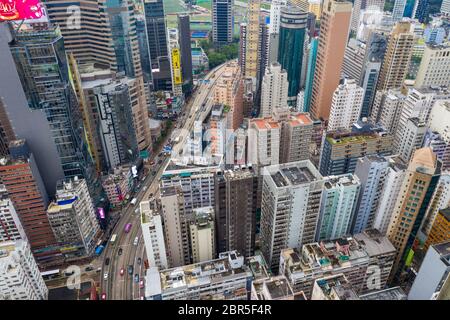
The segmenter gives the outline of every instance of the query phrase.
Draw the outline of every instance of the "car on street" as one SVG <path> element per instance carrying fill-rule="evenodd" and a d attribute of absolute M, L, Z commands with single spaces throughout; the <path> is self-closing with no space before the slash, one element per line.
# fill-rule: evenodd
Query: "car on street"
<path fill-rule="evenodd" d="M 133 267 L 134 266 L 130 265 L 128 267 L 128 272 L 131 276 L 133 273 Z"/>
<path fill-rule="evenodd" d="M 155 161 L 151 161 L 150 164 L 150 165 L 154 165 L 155 163 Z"/>
<path fill-rule="evenodd" d="M 139 286 L 141 289 L 144 288 L 144 282 L 145 281 L 141 280 L 140 279 Z"/>
<path fill-rule="evenodd" d="M 143 259 L 139 258 L 137 260 L 138 265 L 141 265 L 142 260 Z"/>
<path fill-rule="evenodd" d="M 158 162 L 158 164 L 161 164 L 162 162 L 161 158 Z"/>
<path fill-rule="evenodd" d="M 140 300 L 145 300 L 144 296 L 142 294 L 140 297 Z"/>
<path fill-rule="evenodd" d="M 89 266 L 85 268 L 85 271 L 88 272 L 93 270 L 94 268 L 91 266 Z"/>
<path fill-rule="evenodd" d="M 123 250 L 121 249 L 123 248 L 119 248 L 118 253 L 119 256 L 122 255 Z"/>
<path fill-rule="evenodd" d="M 135 274 L 134 277 L 134 279 L 135 283 L 139 283 L 139 274 Z"/>
<path fill-rule="evenodd" d="M 139 241 L 139 237 L 135 237 L 133 244 L 135 246 L 137 246 Z"/>
<path fill-rule="evenodd" d="M 108 273 L 104 273 L 104 277 L 103 275 L 104 280 L 107 280 L 108 278 Z"/>
<path fill-rule="evenodd" d="M 111 258 L 106 258 L 105 260 L 105 264 L 106 266 L 109 265 L 110 259 Z"/>
<path fill-rule="evenodd" d="M 106 293 L 102 293 L 101 298 L 101 300 L 106 300 Z"/>
<path fill-rule="evenodd" d="M 124 274 L 124 268 L 121 268 L 120 271 L 120 276 L 123 276 Z"/>

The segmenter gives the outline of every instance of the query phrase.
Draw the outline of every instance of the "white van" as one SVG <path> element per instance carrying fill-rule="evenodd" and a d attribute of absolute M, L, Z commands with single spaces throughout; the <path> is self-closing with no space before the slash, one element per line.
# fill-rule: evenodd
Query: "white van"
<path fill-rule="evenodd" d="M 139 241 L 139 237 L 135 237 L 134 241 L 133 245 L 134 243 L 134 246 L 137 246 Z"/>

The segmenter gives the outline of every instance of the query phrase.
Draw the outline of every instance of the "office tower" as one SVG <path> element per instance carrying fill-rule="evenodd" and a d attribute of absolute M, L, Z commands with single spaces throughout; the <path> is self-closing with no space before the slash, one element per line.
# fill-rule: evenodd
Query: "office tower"
<path fill-rule="evenodd" d="M 412 16 L 412 18 L 419 19 L 417 20 L 421 23 L 427 24 L 431 19 L 429 18 L 430 8 L 430 1 L 428 0 L 417 0 L 415 3 L 414 10 Z"/>
<path fill-rule="evenodd" d="M 166 249 L 169 267 L 178 267 L 190 263 L 189 236 L 189 221 L 186 215 L 186 211 L 184 207 L 184 202 L 182 190 L 179 186 L 171 186 L 169 187 L 161 187 L 160 192 L 161 196 L 162 216 L 164 220 L 164 233 L 166 241 Z"/>
<path fill-rule="evenodd" d="M 352 225 L 352 234 L 356 234 L 372 227 L 374 222 L 378 203 L 383 191 L 382 188 L 387 168 L 389 163 L 386 158 L 376 155 L 371 155 L 358 159 L 355 171 L 355 176 L 357 176 L 361 183 L 361 192 L 359 196 L 357 207 Z"/>
<path fill-rule="evenodd" d="M 168 268 L 168 264 L 164 234 L 160 209 L 153 199 L 149 201 L 140 201 L 140 213 L 142 233 L 145 246 L 146 254 L 148 258 L 150 266 L 159 268 L 160 269 L 164 269 Z"/>
<path fill-rule="evenodd" d="M 385 1 L 386 0 L 355 0 L 352 13 L 352 17 L 351 21 L 350 30 L 355 33 L 358 31 L 361 15 L 364 11 L 369 10 L 377 9 L 382 11 L 384 9 Z"/>
<path fill-rule="evenodd" d="M 249 120 L 248 135 L 248 150 L 247 154 L 248 158 L 248 162 L 261 167 L 263 166 L 279 164 L 279 160 L 281 127 L 279 123 L 271 118 L 256 118 Z"/>
<path fill-rule="evenodd" d="M 54 25 L 60 28 L 64 42 L 64 48 L 69 53 L 73 53 L 78 64 L 94 64 L 101 68 L 111 69 L 113 72 L 117 71 L 117 63 L 111 26 L 108 14 L 105 9 L 108 1 L 104 0 L 89 0 L 77 3 L 77 8 L 73 7 L 74 3 L 69 1 L 49 0 L 44 1 L 49 21 Z M 77 9 L 79 10 L 80 20 L 75 16 L 77 13 Z"/>
<path fill-rule="evenodd" d="M 246 51 L 247 40 L 246 42 L 247 36 L 247 23 L 241 23 L 239 27 L 239 39 L 240 37 L 239 46 L 239 54 L 238 59 L 239 65 L 242 71 L 243 73 L 245 69 L 246 58 L 246 54 L 247 50 Z"/>
<path fill-rule="evenodd" d="M 398 198 L 393 217 L 389 226 L 387 235 L 397 251 L 395 262 L 391 276 L 391 281 L 400 276 L 404 266 L 409 265 L 414 254 L 412 246 L 423 220 L 430 200 L 440 177 L 441 163 L 433 153 L 429 147 L 416 150 L 408 166 L 407 172 L 400 193 L 401 197 Z"/>
<path fill-rule="evenodd" d="M 373 223 L 373 228 L 377 229 L 382 235 L 386 235 L 393 213 L 395 209 L 396 202 L 400 192 L 406 172 L 406 165 L 397 157 L 386 157 L 389 163 L 386 169 L 381 194 L 379 198 L 374 220 Z"/>
<path fill-rule="evenodd" d="M 342 64 L 348 35 L 352 8 L 351 2 L 331 0 L 326 0 L 323 5 L 323 9 L 319 35 L 319 40 L 317 57 L 310 108 L 312 116 L 317 119 L 328 120 L 333 93 L 339 83 Z"/>
<path fill-rule="evenodd" d="M 150 89 L 152 81 L 152 70 L 150 57 L 149 46 L 147 37 L 146 24 L 145 17 L 143 12 L 141 13 L 135 12 L 136 24 L 136 30 L 140 59 L 142 72 L 145 85 Z M 150 98 L 150 92 L 147 93 L 148 97 Z"/>
<path fill-rule="evenodd" d="M 438 45 L 428 44 L 425 48 L 414 85 L 417 88 L 428 86 L 450 86 L 450 45 Z"/>
<path fill-rule="evenodd" d="M 445 280 L 448 284 L 448 275 L 450 271 L 450 240 L 444 243 L 432 245 L 427 252 L 421 266 L 408 295 L 408 300 L 431 300 L 435 295 L 439 296 L 439 292 L 444 288 Z"/>
<path fill-rule="evenodd" d="M 450 173 L 444 172 L 441 176 L 432 197 L 430 202 L 423 222 L 420 231 L 424 236 L 428 236 L 430 233 L 435 220 L 440 210 L 444 209 L 450 206 Z"/>
<path fill-rule="evenodd" d="M 66 56 L 63 39 L 58 29 L 48 25 L 39 30 L 28 30 L 17 33 L 14 42 L 10 44 L 10 49 L 16 63 L 16 67 L 26 95 L 29 108 L 36 110 L 45 110 L 47 125 L 50 129 L 52 147 L 42 145 L 42 149 L 35 150 L 35 154 L 41 154 L 56 147 L 58 163 L 48 160 L 54 166 L 44 165 L 39 165 L 44 159 L 38 162 L 39 170 L 42 175 L 48 194 L 53 194 L 58 180 L 65 177 L 82 176 L 92 183 L 94 172 L 94 167 L 86 145 L 81 113 L 72 88 Z M 33 138 L 31 141 L 27 141 L 30 145 L 35 142 Z M 46 158 L 55 153 L 49 152 Z"/>
<path fill-rule="evenodd" d="M 5 186 L 0 184 L 0 242 L 7 241 L 26 240 L 26 235 L 14 206 L 14 205 L 8 194 Z"/>
<path fill-rule="evenodd" d="M 115 78 L 109 73 L 94 69 L 85 69 L 80 76 L 82 93 L 85 101 L 87 120 L 89 123 L 92 144 L 91 153 L 95 154 L 101 171 L 105 171 L 133 161 L 138 157 L 139 150 L 137 132 L 135 125 L 133 114 L 133 110 L 139 103 L 136 91 L 137 80 L 132 78 L 124 77 L 119 77 Z"/>
<path fill-rule="evenodd" d="M 403 105 L 406 98 L 399 90 L 394 90 L 392 89 L 387 91 L 377 91 L 374 101 L 369 120 L 373 123 L 379 124 L 380 125 L 387 130 L 390 134 L 394 134 L 397 130 Z"/>
<path fill-rule="evenodd" d="M 214 209 L 211 207 L 206 207 L 204 208 L 198 208 L 194 210 L 194 217 L 189 226 L 190 232 L 190 237 L 192 252 L 192 257 L 193 263 L 197 263 L 211 260 L 216 257 L 215 229 L 214 216 Z"/>
<path fill-rule="evenodd" d="M 231 122 L 228 128 L 235 130 L 243 123 L 243 109 L 244 87 L 244 81 L 241 75 L 239 64 L 234 61 L 228 64 L 221 76 L 217 81 L 215 86 L 213 99 L 214 103 L 223 104 L 230 108 L 231 117 L 230 115 Z"/>
<path fill-rule="evenodd" d="M 269 64 L 270 45 L 269 40 L 269 27 L 268 18 L 261 17 L 259 23 L 259 31 L 258 54 L 258 60 L 259 62 L 257 66 L 257 87 L 259 93 L 261 90 L 261 83 L 266 69 Z M 257 98 L 261 97 L 258 93 Z"/>
<path fill-rule="evenodd" d="M 450 163 L 450 145 L 445 141 L 443 136 L 439 133 L 428 128 L 426 131 L 424 140 L 423 147 L 430 147 L 437 156 L 442 162 L 442 166 L 443 170 L 448 170 Z"/>
<path fill-rule="evenodd" d="M 189 15 L 185 14 L 179 14 L 178 17 L 178 23 L 179 37 L 181 60 L 181 65 L 183 85 L 183 92 L 187 97 L 191 94 L 193 87 L 192 59 L 191 49 L 191 38 L 190 19 Z"/>
<path fill-rule="evenodd" d="M 400 130 L 398 135 L 396 139 L 396 152 L 399 156 L 405 163 L 409 163 L 409 161 L 415 150 L 422 147 L 427 129 L 426 123 L 419 120 L 419 118 L 408 118 L 405 125 L 402 130 Z"/>
<path fill-rule="evenodd" d="M 297 95 L 300 89 L 300 82 L 303 58 L 303 50 L 305 38 L 307 16 L 307 12 L 293 6 L 289 6 L 281 8 L 278 52 L 278 61 L 281 65 L 282 69 L 286 70 L 288 77 L 288 104 L 292 106 L 296 105 L 296 101 Z"/>
<path fill-rule="evenodd" d="M 288 73 L 278 62 L 274 62 L 269 65 L 265 72 L 262 83 L 261 88 L 261 96 L 260 117 L 270 117 L 274 111 L 278 108 L 284 108 L 287 106 L 288 98 L 288 88 L 289 84 L 288 79 Z"/>
<path fill-rule="evenodd" d="M 361 184 L 357 176 L 350 174 L 345 175 L 324 177 L 324 188 L 320 208 L 320 215 L 315 238 L 317 241 L 340 238 L 349 234 L 351 224 L 357 205 L 358 197 L 360 192 Z"/>
<path fill-rule="evenodd" d="M 440 100 L 435 102 L 431 110 L 429 118 L 429 128 L 434 132 L 438 133 L 445 144 L 445 150 L 444 154 L 441 159 L 443 163 L 443 169 L 450 169 L 450 135 L 447 130 L 450 124 L 450 102 L 447 100 Z"/>
<path fill-rule="evenodd" d="M 260 0 L 251 0 L 248 2 L 247 15 L 247 20 L 246 33 L 245 42 L 246 40 L 245 49 L 245 69 L 241 71 L 245 77 L 249 77 L 255 79 L 257 78 L 258 66 L 260 62 L 260 58 L 258 54 L 260 42 L 260 7 L 261 3 Z"/>
<path fill-rule="evenodd" d="M 450 241 L 450 208 L 440 209 L 435 218 L 429 234 L 425 243 L 424 247 L 424 251 L 427 251 L 431 245 L 437 244 Z"/>
<path fill-rule="evenodd" d="M 4 156 L 8 154 L 9 150 L 8 151 L 8 146 L 10 142 L 16 139 L 15 133 L 11 125 L 11 122 L 6 111 L 5 105 L 3 101 L 3 98 L 0 98 L 0 156 Z"/>
<path fill-rule="evenodd" d="M 337 175 L 354 172 L 358 159 L 367 155 L 372 155 L 377 154 L 384 156 L 392 154 L 393 148 L 392 144 L 393 140 L 392 135 L 388 134 L 383 128 L 361 120 L 353 126 L 352 130 L 340 130 L 327 132 L 322 145 L 322 150 L 320 160 L 319 170 L 323 176 L 333 175 Z"/>
<path fill-rule="evenodd" d="M 395 257 L 395 249 L 388 239 L 375 230 L 371 229 L 353 237 L 346 237 L 330 240 L 306 244 L 298 248 L 286 248 L 281 252 L 279 273 L 285 275 L 295 292 L 303 291 L 309 300 L 311 297 L 315 280 L 331 275 L 344 274 L 357 293 L 362 294 L 374 290 L 379 290 L 386 287 L 387 280 Z M 379 282 L 372 280 L 375 271 L 379 276 Z"/>
<path fill-rule="evenodd" d="M 365 62 L 366 48 L 364 43 L 360 42 L 353 38 L 351 38 L 348 43 L 345 50 L 343 62 L 342 67 L 342 76 L 346 78 L 354 79 L 357 84 L 361 83 L 361 79 L 363 70 L 363 66 Z"/>
<path fill-rule="evenodd" d="M 280 27 L 281 11 L 282 8 L 287 5 L 287 0 L 275 0 L 271 3 L 270 12 L 270 25 L 269 34 L 278 34 L 279 32 Z"/>
<path fill-rule="evenodd" d="M 66 256 L 78 257 L 83 256 L 89 256 L 93 254 L 99 234 L 100 230 L 96 215 L 96 211 L 85 180 L 76 178 L 72 179 L 68 179 L 60 181 L 57 186 L 55 200 L 50 203 L 47 209 L 48 220 L 52 229 L 57 242 Z"/>
<path fill-rule="evenodd" d="M 171 75 L 168 47 L 166 32 L 165 15 L 164 11 L 163 0 L 144 0 L 144 11 L 148 44 L 150 55 L 151 66 L 152 70 L 153 86 L 153 91 L 168 91 L 172 90 Z"/>
<path fill-rule="evenodd" d="M 47 217 L 46 210 L 48 204 L 48 200 L 42 179 L 37 168 L 33 154 L 30 154 L 15 158 L 5 157 L 0 164 L 0 180 L 5 186 L 10 198 L 12 201 L 26 234 L 36 259 L 47 254 L 44 249 L 48 248 L 52 249 L 56 244 L 55 238 Z M 53 250 L 49 250 L 50 255 Z"/>
<path fill-rule="evenodd" d="M 314 241 L 315 233 L 319 216 L 319 210 L 323 185 L 323 178 L 311 162 L 307 160 L 285 164 L 263 167 L 263 180 L 261 204 L 261 250 L 271 270 L 275 271 L 279 268 L 281 250 L 290 247 L 298 248 L 305 244 Z"/>
<path fill-rule="evenodd" d="M 318 38 L 312 38 L 309 45 L 308 54 L 307 73 L 305 82 L 304 101 L 304 105 L 303 112 L 310 112 L 310 106 L 312 94 L 312 89 L 314 77 L 316 62 L 318 46 Z"/>
<path fill-rule="evenodd" d="M 10 241 L 0 242 L 0 300 L 47 300 L 48 296 L 48 290 L 40 273 L 38 267 L 30 249 L 29 245 L 26 240 Z"/>
<path fill-rule="evenodd" d="M 252 295 L 250 300 L 306 300 L 306 297 L 303 292 L 294 292 L 285 276 L 282 275 L 280 276 L 267 277 L 259 279 L 255 279 L 252 283 Z"/>
<path fill-rule="evenodd" d="M 347 278 L 342 274 L 335 275 L 329 276 L 315 280 L 311 296 L 311 300 L 360 300 L 357 294 L 350 283 Z"/>
<path fill-rule="evenodd" d="M 361 110 L 363 99 L 364 90 L 356 84 L 356 81 L 352 79 L 345 79 L 344 82 L 337 87 L 333 94 L 328 125 L 327 130 L 331 131 L 339 129 L 349 129 L 352 125 L 358 121 Z"/>
<path fill-rule="evenodd" d="M 149 268 L 146 273 L 145 298 L 147 300 L 248 300 L 250 296 L 252 278 L 252 274 L 248 266 L 244 265 L 244 257 L 240 255 L 235 251 L 223 253 L 216 259 L 203 262 L 160 271 L 156 268 Z"/>
<path fill-rule="evenodd" d="M 258 175 L 255 168 L 242 166 L 233 171 L 229 170 L 218 172 L 215 177 L 215 197 L 216 201 L 215 210 L 216 232 L 217 238 L 216 245 L 218 253 L 226 251 L 235 250 L 243 256 L 248 257 L 254 254 L 255 245 L 256 223 L 256 219 L 258 204 Z"/>
<path fill-rule="evenodd" d="M 394 2 L 394 6 L 392 12 L 392 18 L 394 22 L 396 22 L 403 19 L 404 14 L 407 1 L 408 0 L 395 0 Z"/>
<path fill-rule="evenodd" d="M 212 0 L 212 36 L 213 42 L 217 45 L 222 45 L 231 43 L 233 40 L 234 18 L 233 12 L 233 8 L 234 0 Z"/>
<path fill-rule="evenodd" d="M 320 0 L 309 0 L 308 3 L 309 3 L 308 12 L 314 14 L 315 17 L 314 20 L 317 18 L 317 20 L 321 20 L 322 4 Z"/>
<path fill-rule="evenodd" d="M 279 162 L 284 163 L 293 162 L 303 160 L 308 160 L 310 156 L 310 149 L 313 130 L 313 122 L 308 113 L 290 113 L 286 119 L 280 119 L 281 123 Z"/>
<path fill-rule="evenodd" d="M 404 22 L 398 22 L 395 26 L 389 37 L 387 46 L 377 85 L 377 90 L 384 90 L 401 88 L 406 77 L 408 68 L 410 61 L 415 38 L 414 34 L 411 31 L 411 23 L 403 21 Z"/>

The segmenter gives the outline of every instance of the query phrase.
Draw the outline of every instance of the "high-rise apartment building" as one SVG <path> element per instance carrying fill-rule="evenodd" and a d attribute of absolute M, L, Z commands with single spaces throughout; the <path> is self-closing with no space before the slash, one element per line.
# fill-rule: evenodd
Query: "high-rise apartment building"
<path fill-rule="evenodd" d="M 428 44 L 425 48 L 415 81 L 414 86 L 418 88 L 426 86 L 450 86 L 450 45 L 440 45 Z"/>
<path fill-rule="evenodd" d="M 376 155 L 370 155 L 359 159 L 358 160 L 355 170 L 355 174 L 359 179 L 361 183 L 361 192 L 359 196 L 357 208 L 352 225 L 352 234 L 356 234 L 373 227 L 375 216 L 379 201 L 383 191 L 382 189 L 387 168 L 389 163 L 386 158 Z"/>
<path fill-rule="evenodd" d="M 96 211 L 85 180 L 76 178 L 72 179 L 61 180 L 57 186 L 56 195 L 56 199 L 50 203 L 47 209 L 48 220 L 52 229 L 57 242 L 66 256 L 89 256 L 93 254 L 99 234 L 100 230 L 96 215 Z"/>
<path fill-rule="evenodd" d="M 156 267 L 160 269 L 164 269 L 168 268 L 168 263 L 163 225 L 162 226 L 163 219 L 157 203 L 153 199 L 149 201 L 141 201 L 140 204 L 141 225 L 143 238 L 147 257 L 149 261 L 149 265 L 152 267 Z M 171 244 L 172 239 L 168 237 L 168 244 Z"/>
<path fill-rule="evenodd" d="M 281 9 L 278 51 L 278 61 L 281 65 L 282 69 L 286 70 L 288 82 L 288 104 L 295 107 L 298 92 L 300 91 L 301 73 L 303 60 L 305 36 L 306 32 L 307 12 L 302 10 L 298 7 L 294 6 L 286 6 Z"/>
<path fill-rule="evenodd" d="M 391 134 L 394 134 L 397 130 L 404 101 L 406 97 L 398 90 L 391 90 L 385 91 L 377 91 L 374 101 L 371 113 L 369 120 L 373 123 L 381 125 L 384 128 Z"/>
<path fill-rule="evenodd" d="M 281 13 L 281 9 L 287 4 L 287 0 L 275 0 L 271 3 L 270 12 L 270 26 L 269 33 L 272 34 L 277 34 L 279 33 L 280 25 Z"/>
<path fill-rule="evenodd" d="M 145 291 L 145 300 L 151 300 L 247 300 L 250 298 L 252 279 L 253 277 L 249 267 L 244 264 L 244 257 L 233 251 L 223 253 L 216 259 L 203 262 L 160 271 L 156 268 L 147 269 Z"/>
<path fill-rule="evenodd" d="M 5 185 L 8 194 L 13 203 L 36 259 L 40 262 L 40 258 L 44 259 L 49 254 L 59 253 L 56 247 L 56 241 L 47 216 L 46 211 L 48 203 L 48 199 L 43 182 L 36 165 L 33 154 L 29 153 L 17 158 L 5 157 L 0 164 L 0 177 L 1 183 Z"/>
<path fill-rule="evenodd" d="M 260 14 L 261 0 L 249 0 L 247 8 L 247 20 L 246 33 L 245 42 L 246 40 L 245 49 L 245 68 L 246 69 L 242 70 L 244 76 L 252 78 L 256 80 L 258 73 L 258 65 L 261 61 L 260 60 L 259 52 L 260 38 Z"/>
<path fill-rule="evenodd" d="M 394 22 L 401 20 L 403 18 L 407 1 L 408 0 L 395 0 L 392 12 L 392 18 Z"/>
<path fill-rule="evenodd" d="M 330 111 L 329 119 L 327 128 L 330 132 L 338 129 L 349 129 L 352 125 L 358 121 L 361 111 L 363 100 L 364 91 L 361 87 L 357 85 L 355 79 L 345 79 L 344 82 L 337 87 L 333 94 Z"/>
<path fill-rule="evenodd" d="M 319 170 L 323 176 L 334 175 L 339 175 L 347 173 L 354 173 L 358 159 L 367 155 L 372 155 L 377 154 L 384 156 L 392 154 L 393 148 L 392 143 L 394 138 L 381 127 L 368 122 L 364 122 L 360 120 L 353 126 L 352 130 L 340 130 L 327 132 L 323 141 L 320 159 Z"/>
<path fill-rule="evenodd" d="M 334 91 L 339 83 L 344 54 L 348 36 L 352 9 L 352 3 L 340 0 L 325 0 L 323 6 L 319 35 L 318 51 L 312 90 L 311 106 L 310 108 L 312 116 L 317 119 L 328 120 L 330 112 L 332 97 Z"/>
<path fill-rule="evenodd" d="M 197 263 L 211 260 L 216 257 L 216 240 L 214 216 L 214 208 L 210 207 L 203 208 L 198 208 L 194 210 L 194 216 L 189 225 L 192 256 L 193 263 Z"/>
<path fill-rule="evenodd" d="M 316 229 L 318 222 L 322 190 L 324 181 L 321 175 L 310 161 L 304 161 L 294 162 L 278 165 L 263 167 L 263 179 L 261 205 L 261 250 L 270 269 L 277 270 L 280 262 L 280 253 L 284 248 L 293 247 L 299 248 L 304 244 L 314 241 Z"/>
<path fill-rule="evenodd" d="M 381 68 L 377 85 L 377 90 L 398 89 L 402 87 L 407 74 L 408 68 L 412 54 L 412 49 L 414 44 L 415 38 L 414 34 L 411 30 L 411 22 L 401 21 L 396 24 L 389 37 L 388 43 Z"/>
<path fill-rule="evenodd" d="M 421 122 L 419 118 L 408 118 L 405 125 L 403 127 L 400 134 L 400 130 L 396 138 L 396 152 L 402 160 L 408 164 L 415 150 L 422 147 L 427 129 L 426 124 L 427 123 Z"/>
<path fill-rule="evenodd" d="M 360 192 L 361 184 L 357 176 L 350 174 L 338 176 L 329 176 L 324 178 L 324 182 L 323 191 L 320 208 L 320 215 L 315 238 L 317 241 L 333 239 L 343 237 L 349 234 L 353 216 L 354 216 L 357 206 L 358 197 Z"/>
<path fill-rule="evenodd" d="M 248 257 L 254 254 L 256 229 L 256 217 L 258 205 L 258 175 L 255 168 L 242 166 L 232 171 L 228 170 L 217 172 L 215 179 L 215 202 L 216 200 L 215 212 L 217 247 L 217 253 L 233 250 L 235 250 L 245 257 Z"/>
<path fill-rule="evenodd" d="M 213 42 L 217 45 L 230 44 L 233 40 L 234 18 L 233 12 L 233 8 L 234 0 L 213 0 L 211 14 L 212 12 L 212 36 Z"/>
<path fill-rule="evenodd" d="M 272 118 L 255 118 L 249 120 L 248 139 L 248 153 L 247 151 L 248 162 L 261 167 L 269 165 L 274 165 L 279 163 L 281 127 L 279 123 Z"/>
<path fill-rule="evenodd" d="M 26 235 L 12 201 L 8 195 L 7 191 L 5 186 L 0 184 L 0 242 L 7 241 L 13 241 L 21 239 L 26 240 Z"/>
<path fill-rule="evenodd" d="M 278 62 L 274 62 L 269 65 L 266 69 L 262 82 L 261 89 L 261 96 L 260 117 L 270 117 L 275 110 L 275 109 L 287 107 L 288 97 L 288 88 L 289 84 L 288 79 L 288 73 Z"/>
<path fill-rule="evenodd" d="M 383 11 L 385 2 L 385 0 L 355 0 L 352 13 L 351 26 L 351 31 L 355 33 L 358 31 L 359 24 L 362 12 L 366 10 L 373 10 L 375 9 Z"/>
<path fill-rule="evenodd" d="M 392 280 L 401 274 L 405 265 L 409 265 L 414 253 L 412 246 L 416 237 L 425 215 L 428 206 L 439 179 L 441 170 L 441 163 L 433 153 L 429 147 L 416 150 L 408 166 L 407 173 L 405 177 L 391 222 L 389 226 L 387 235 L 397 251 L 395 262 L 391 276 Z"/>
<path fill-rule="evenodd" d="M 432 300 L 437 294 L 438 296 L 446 281 L 448 282 L 448 275 L 450 271 L 450 241 L 448 241 L 443 243 L 432 245 L 427 252 L 421 266 L 408 295 L 408 300 Z"/>
<path fill-rule="evenodd" d="M 314 124 L 308 113 L 289 113 L 286 118 L 277 119 L 275 114 L 275 118 L 281 123 L 281 127 L 279 161 L 281 163 L 293 162 L 303 160 L 308 160 L 310 156 L 310 150 Z"/>
<path fill-rule="evenodd" d="M 48 296 L 48 290 L 40 273 L 38 267 L 30 249 L 29 245 L 26 240 L 10 241 L 0 242 L 0 300 L 47 300 Z"/>
<path fill-rule="evenodd" d="M 386 235 L 395 207 L 406 173 L 406 167 L 402 161 L 396 157 L 386 157 L 389 163 L 386 169 L 381 194 L 378 201 L 378 204 L 373 224 L 373 228 L 377 229 L 382 235 Z"/>
<path fill-rule="evenodd" d="M 311 298 L 315 281 L 325 276 L 341 274 L 345 275 L 355 291 L 359 294 L 384 288 L 391 270 L 395 255 L 395 249 L 389 240 L 376 230 L 371 229 L 353 237 L 336 239 L 306 244 L 298 248 L 287 248 L 281 251 L 279 274 L 284 274 L 289 281 L 294 292 L 303 291 L 307 298 Z M 370 280 L 373 276 L 374 271 L 381 276 L 374 282 Z"/>
<path fill-rule="evenodd" d="M 365 61 L 366 48 L 365 44 L 353 38 L 351 38 L 348 43 L 345 50 L 343 63 L 342 66 L 342 75 L 346 78 L 354 79 L 357 84 L 359 84 L 361 80 L 363 69 L 363 65 Z"/>
<path fill-rule="evenodd" d="M 311 300 L 360 300 L 352 285 L 347 279 L 344 274 L 338 274 L 334 275 L 328 276 L 315 280 L 314 283 L 311 296 Z"/>
<path fill-rule="evenodd" d="M 447 100 L 440 100 L 435 102 L 431 110 L 429 118 L 429 127 L 432 132 L 437 133 L 440 139 L 443 143 L 443 150 L 440 152 L 435 152 L 442 161 L 444 170 L 450 169 L 450 135 L 448 131 L 450 124 L 450 102 Z"/>

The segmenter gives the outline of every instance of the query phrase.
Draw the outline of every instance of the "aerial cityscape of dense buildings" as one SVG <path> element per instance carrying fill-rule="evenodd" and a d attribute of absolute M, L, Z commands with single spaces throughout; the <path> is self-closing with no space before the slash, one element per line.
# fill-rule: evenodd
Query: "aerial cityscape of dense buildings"
<path fill-rule="evenodd" d="M 35 0 L 33 5 L 9 0 L 0 1 L 0 300 L 450 300 L 450 1 L 404 0 L 137 0 L 101 1 Z"/>

